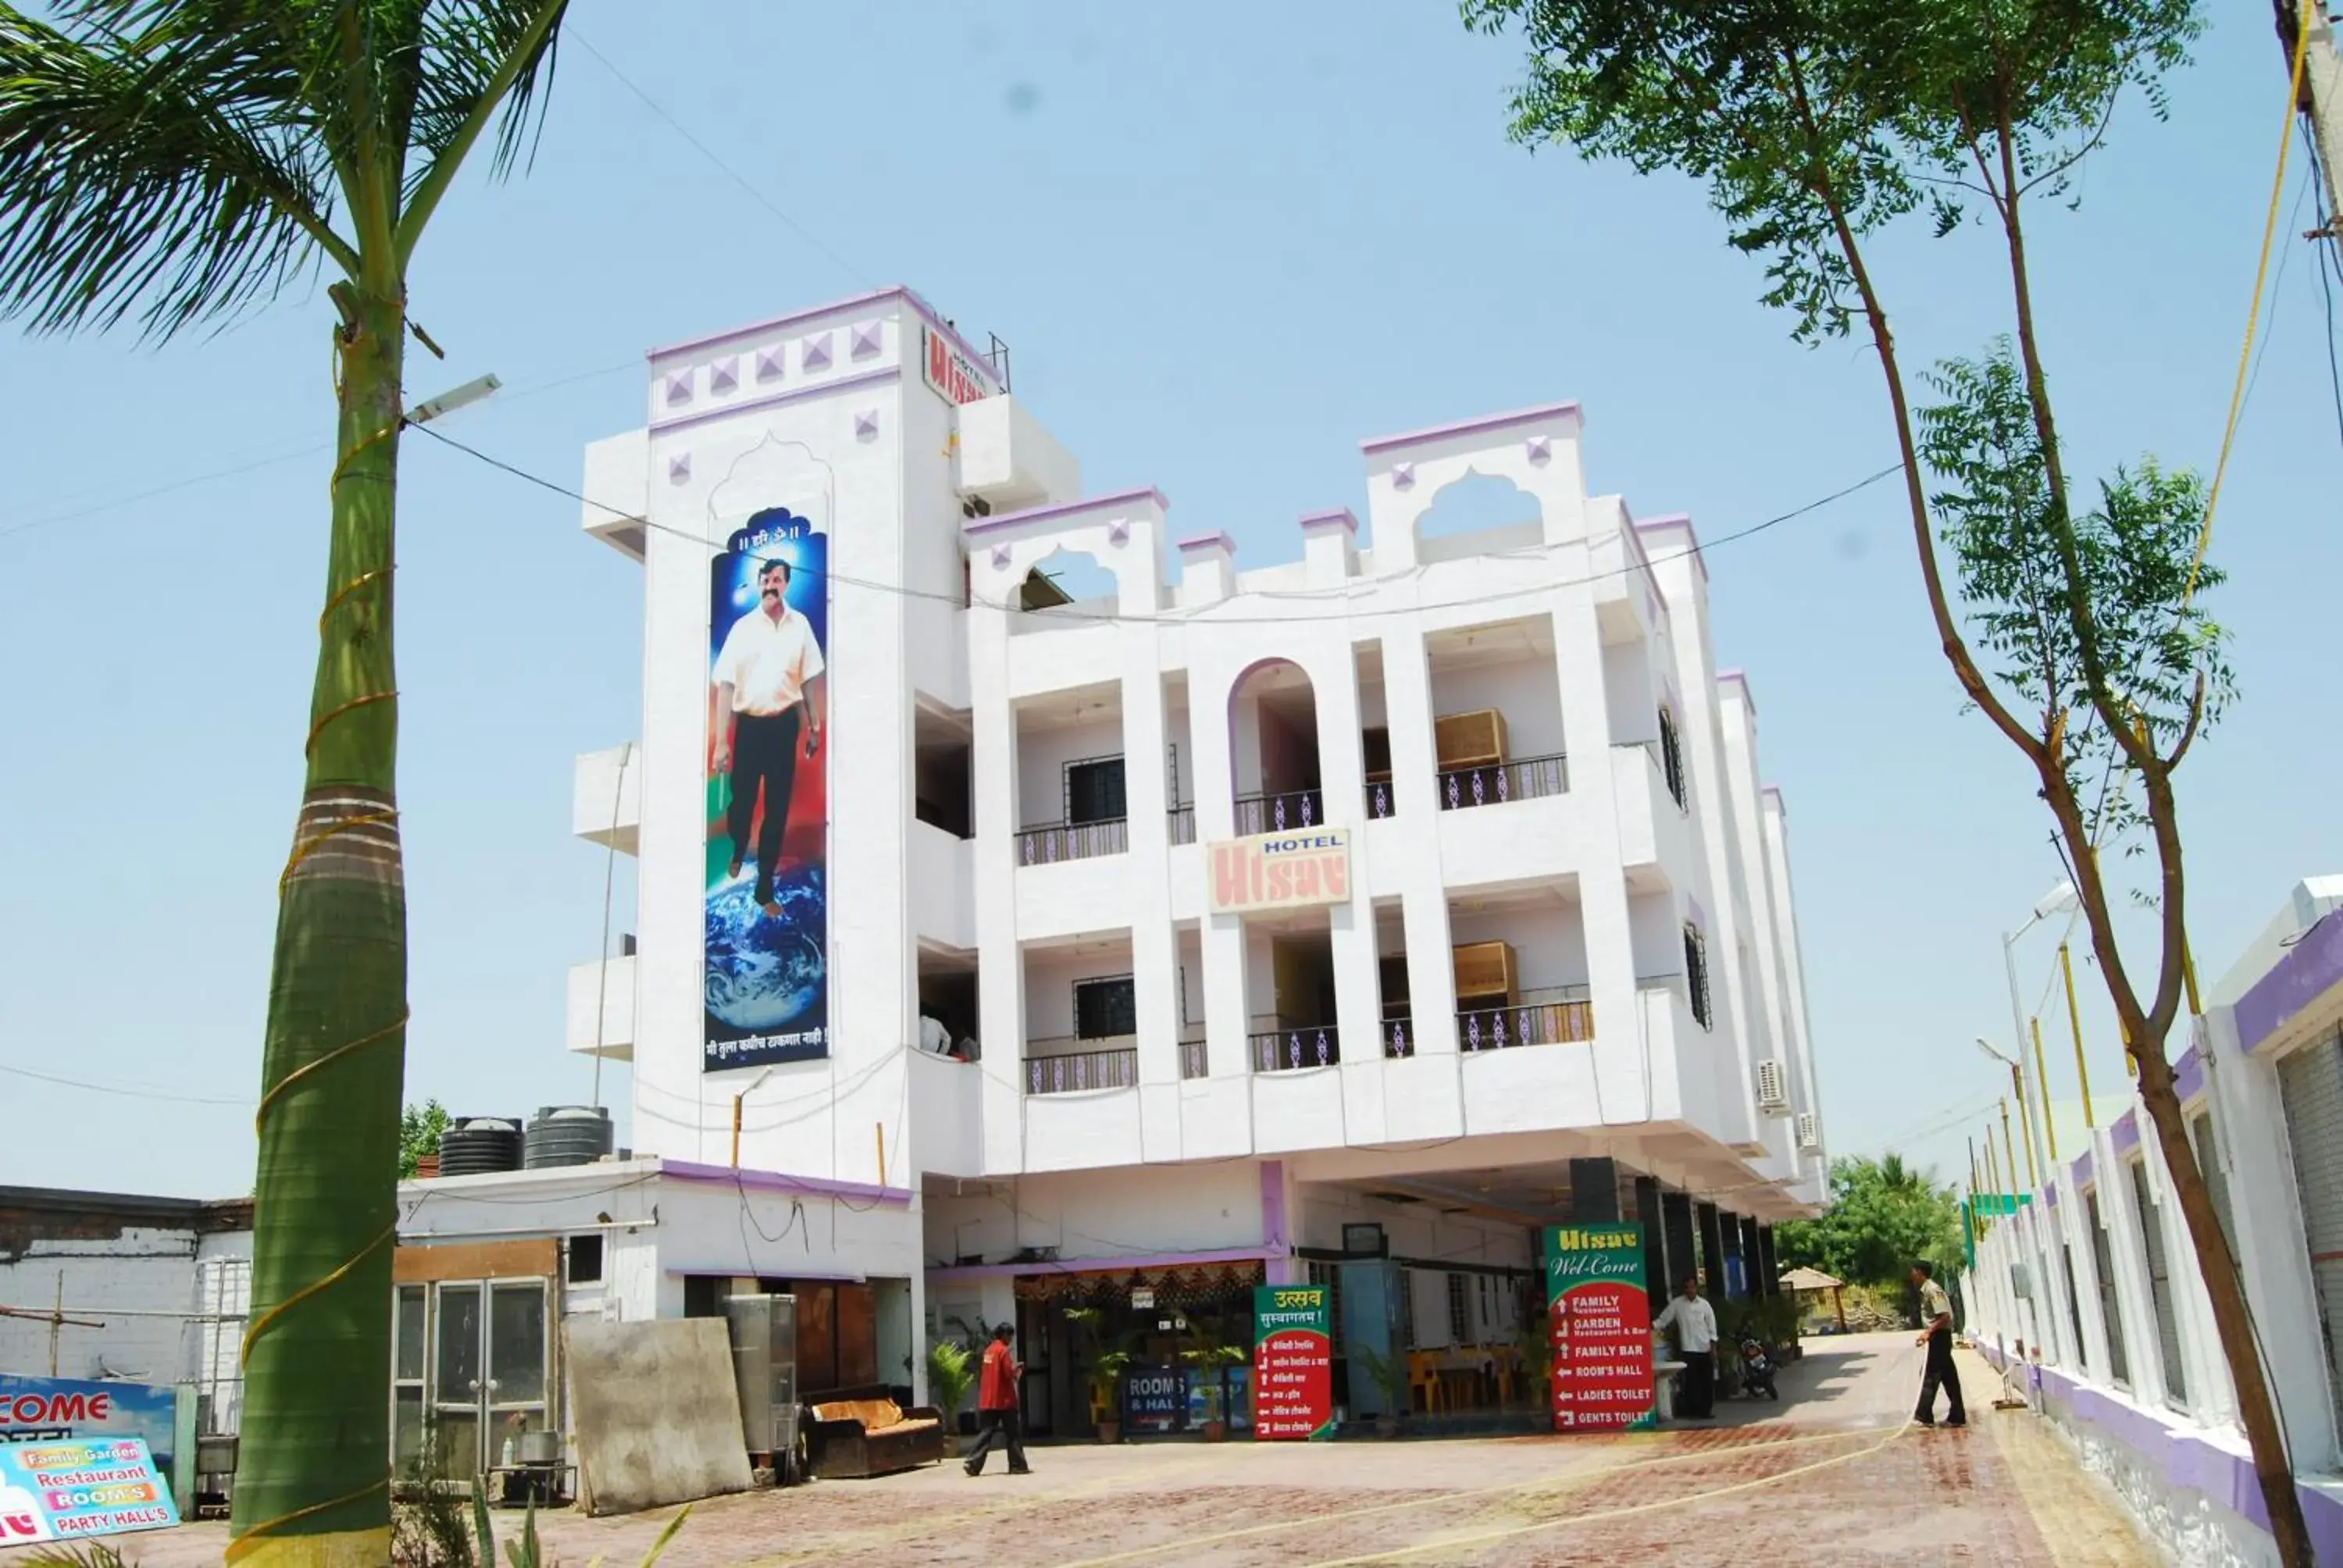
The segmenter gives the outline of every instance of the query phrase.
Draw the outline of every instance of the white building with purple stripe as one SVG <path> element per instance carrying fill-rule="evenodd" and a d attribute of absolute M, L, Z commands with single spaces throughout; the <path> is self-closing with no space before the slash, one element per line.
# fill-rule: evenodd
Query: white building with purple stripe
<path fill-rule="evenodd" d="M 1823 1201 L 1825 1165 L 1781 795 L 1760 770 L 1752 681 L 1714 664 L 1705 561 L 1691 522 L 1588 494 L 1582 409 L 1564 402 L 1366 441 L 1325 487 L 1364 497 L 1269 531 L 1259 518 L 1182 518 L 1155 488 L 1087 493 L 1077 464 L 1010 387 L 1005 350 L 980 350 L 914 294 L 896 287 L 652 352 L 645 426 L 587 448 L 584 530 L 642 567 L 641 738 L 578 759 L 575 829 L 639 865 L 627 950 L 571 975 L 569 1047 L 630 1065 L 638 1185 L 504 1220 L 552 1230 L 588 1204 L 610 1224 L 605 1315 L 678 1315 L 757 1283 L 831 1291 L 840 1315 L 870 1313 L 877 1383 L 922 1385 L 926 1343 L 1013 1320 L 1023 1332 L 1036 1429 L 1088 1430 L 1081 1363 L 1110 1337 L 1161 1358 L 1178 1333 L 1232 1336 L 1252 1285 L 1322 1279 L 1344 1294 L 1337 1333 L 1410 1355 L 1426 1402 L 1467 1407 L 1516 1395 L 1514 1342 L 1542 1320 L 1539 1229 L 1565 1220 L 1641 1220 L 1654 1287 L 1698 1268 L 1719 1297 L 1771 1289 L 1771 1227 Z M 725 708 L 709 660 L 728 616 L 753 614 L 773 555 L 789 557 L 786 603 L 817 618 L 825 669 L 799 709 Z M 539 1179 L 524 1172 L 422 1183 L 452 1234 Z M 1443 493 L 1471 477 L 1516 491 L 1515 522 L 1457 532 L 1439 516 Z M 794 781 L 741 770 L 742 717 L 798 726 Z M 757 789 L 796 792 L 773 847 L 727 812 Z"/>

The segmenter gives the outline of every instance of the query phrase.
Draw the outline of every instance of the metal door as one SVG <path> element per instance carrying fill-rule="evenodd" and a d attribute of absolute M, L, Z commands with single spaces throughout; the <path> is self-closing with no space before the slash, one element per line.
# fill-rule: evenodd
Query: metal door
<path fill-rule="evenodd" d="M 471 1476 L 502 1462 L 504 1444 L 523 1431 L 546 1429 L 548 1389 L 548 1281 L 540 1278 L 518 1281 L 453 1281 L 436 1283 L 432 1315 L 431 1407 L 441 1467 L 449 1476 Z"/>

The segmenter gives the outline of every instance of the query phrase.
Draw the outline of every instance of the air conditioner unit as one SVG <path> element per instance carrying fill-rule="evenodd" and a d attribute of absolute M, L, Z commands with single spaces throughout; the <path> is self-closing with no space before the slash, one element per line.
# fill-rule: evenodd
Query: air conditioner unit
<path fill-rule="evenodd" d="M 1788 1083 L 1785 1065 L 1780 1059 L 1765 1059 L 1756 1063 L 1756 1082 L 1757 1099 L 1760 1109 L 1771 1115 L 1784 1115 L 1789 1112 Z"/>
<path fill-rule="evenodd" d="M 1820 1147 L 1818 1119 L 1815 1113 L 1807 1112 L 1799 1114 L 1796 1120 L 1796 1146 L 1802 1151 L 1817 1151 Z"/>

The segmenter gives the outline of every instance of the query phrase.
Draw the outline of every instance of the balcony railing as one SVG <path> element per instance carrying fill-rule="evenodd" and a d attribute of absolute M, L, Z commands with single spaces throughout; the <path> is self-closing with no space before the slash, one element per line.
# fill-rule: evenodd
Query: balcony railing
<path fill-rule="evenodd" d="M 1181 1038 L 1179 1048 L 1182 1079 L 1203 1078 L 1209 1075 L 1209 1067 L 1206 1043 L 1201 1032 Z"/>
<path fill-rule="evenodd" d="M 1050 824 L 1021 829 L 1018 835 L 1018 863 L 1021 866 L 1046 864 L 1122 853 L 1128 850 L 1128 825 L 1125 819 L 1114 819 L 1077 824 Z"/>
<path fill-rule="evenodd" d="M 1080 1041 L 1086 1049 L 1064 1050 L 1074 1041 L 1061 1039 L 1029 1041 L 1026 1063 L 1026 1091 L 1031 1094 L 1051 1094 L 1131 1087 L 1138 1082 L 1136 1043 L 1115 1044 L 1111 1040 Z M 1133 1037 L 1118 1037 L 1130 1041 Z"/>
<path fill-rule="evenodd" d="M 1172 807 L 1168 812 L 1168 828 L 1169 842 L 1172 845 L 1193 844 L 1196 840 L 1195 809 L 1193 803 Z"/>
<path fill-rule="evenodd" d="M 1302 790 L 1241 796 L 1234 802 L 1235 833 L 1240 836 L 1292 830 L 1322 825 L 1327 820 L 1322 791 L 1314 788 Z"/>
<path fill-rule="evenodd" d="M 1379 1029 L 1383 1054 L 1388 1058 L 1406 1058 L 1415 1055 L 1415 1036 L 1412 1017 L 1406 1015 L 1382 1020 Z"/>
<path fill-rule="evenodd" d="M 1388 779 L 1368 781 L 1364 788 L 1366 817 L 1370 819 L 1386 819 L 1395 815 L 1395 796 L 1393 785 Z"/>
<path fill-rule="evenodd" d="M 1341 1061 L 1337 1026 L 1328 1024 L 1304 1027 L 1291 1027 L 1274 1031 L 1255 1033 L 1249 1036 L 1252 1069 L 1258 1072 L 1287 1071 L 1331 1066 Z"/>
<path fill-rule="evenodd" d="M 1594 1039 L 1592 1006 L 1581 988 L 1566 988 L 1563 990 L 1533 993 L 1516 1003 L 1502 1007 L 1460 1010 L 1456 1015 L 1459 1049 L 1464 1051 L 1479 1051 L 1519 1046 L 1588 1042 Z"/>
<path fill-rule="evenodd" d="M 1458 809 L 1561 794 L 1568 790 L 1566 757 L 1557 754 L 1483 766 L 1443 770 L 1437 776 L 1441 809 Z"/>

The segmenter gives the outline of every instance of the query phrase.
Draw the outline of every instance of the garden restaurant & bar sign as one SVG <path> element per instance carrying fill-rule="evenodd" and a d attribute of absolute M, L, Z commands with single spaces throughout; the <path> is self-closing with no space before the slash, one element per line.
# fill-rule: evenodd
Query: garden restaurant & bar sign
<path fill-rule="evenodd" d="M 1347 902 L 1351 896 L 1350 837 L 1348 829 L 1322 827 L 1256 835 L 1214 843 L 1210 847 L 1209 890 L 1212 913 L 1232 913 L 1310 907 Z"/>

